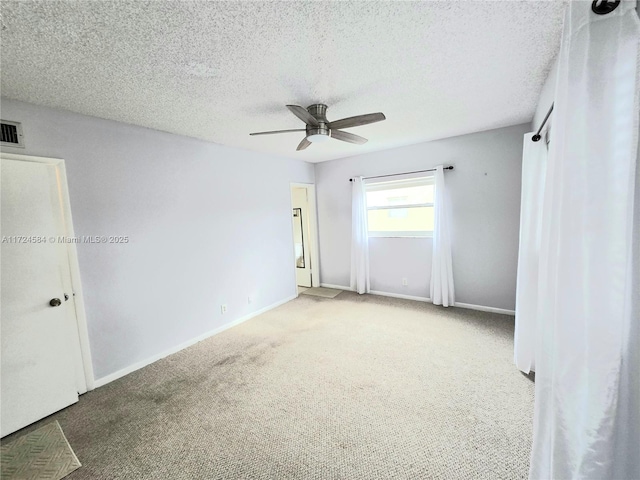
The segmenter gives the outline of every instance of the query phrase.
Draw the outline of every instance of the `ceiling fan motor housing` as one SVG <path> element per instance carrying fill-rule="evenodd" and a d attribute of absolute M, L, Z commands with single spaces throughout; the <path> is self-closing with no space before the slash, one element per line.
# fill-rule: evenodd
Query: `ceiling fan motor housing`
<path fill-rule="evenodd" d="M 307 111 L 318 121 L 319 125 L 315 126 L 307 125 L 306 130 L 307 136 L 314 135 L 321 135 L 330 136 L 330 130 L 327 124 L 329 123 L 326 117 L 327 105 L 323 104 L 314 104 L 307 107 Z"/>

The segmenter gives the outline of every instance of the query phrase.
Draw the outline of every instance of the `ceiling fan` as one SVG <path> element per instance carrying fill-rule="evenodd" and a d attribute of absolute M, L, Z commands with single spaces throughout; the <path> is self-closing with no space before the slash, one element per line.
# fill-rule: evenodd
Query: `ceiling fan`
<path fill-rule="evenodd" d="M 385 115 L 381 112 L 350 117 L 330 122 L 326 117 L 327 106 L 323 104 L 313 104 L 306 108 L 296 105 L 286 105 L 289 110 L 306 124 L 306 129 L 295 129 L 250 133 L 250 135 L 265 135 L 294 132 L 306 132 L 305 138 L 301 141 L 296 150 L 298 151 L 306 149 L 312 143 L 317 143 L 324 142 L 332 138 L 354 144 L 363 144 L 369 141 L 365 138 L 339 129 L 360 126 L 381 121 L 386 119 Z"/>

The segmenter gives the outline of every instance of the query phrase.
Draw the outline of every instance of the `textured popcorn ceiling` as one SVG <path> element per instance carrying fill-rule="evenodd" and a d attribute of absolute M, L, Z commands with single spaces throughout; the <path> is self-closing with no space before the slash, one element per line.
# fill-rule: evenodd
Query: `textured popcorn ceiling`
<path fill-rule="evenodd" d="M 2 1 L 1 93 L 7 97 L 208 140 L 227 145 L 288 156 L 314 162 L 531 121 L 547 70 L 559 48 L 564 1 L 301 2 L 65 1 Z M 327 103 L 329 120 L 378 111 L 386 113 L 387 121 L 346 130 L 370 138 L 362 147 L 334 140 L 295 152 L 303 133 L 250 137 L 249 132 L 304 127 L 285 107 L 285 103 L 306 106 L 313 103 Z"/>

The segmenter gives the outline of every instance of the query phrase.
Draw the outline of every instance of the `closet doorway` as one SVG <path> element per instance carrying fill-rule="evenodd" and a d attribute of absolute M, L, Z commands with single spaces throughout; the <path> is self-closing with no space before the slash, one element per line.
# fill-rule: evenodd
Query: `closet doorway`
<path fill-rule="evenodd" d="M 317 223 L 315 193 L 315 186 L 311 184 L 305 184 L 291 183 L 291 211 L 293 238 L 295 279 L 297 293 L 307 288 L 320 286 L 318 262 Z"/>

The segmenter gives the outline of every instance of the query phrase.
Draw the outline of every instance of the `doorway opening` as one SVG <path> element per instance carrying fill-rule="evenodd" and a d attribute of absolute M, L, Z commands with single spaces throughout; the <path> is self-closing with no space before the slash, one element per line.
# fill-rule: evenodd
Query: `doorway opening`
<path fill-rule="evenodd" d="M 293 236 L 294 256 L 293 264 L 295 273 L 296 295 L 308 288 L 320 286 L 318 260 L 317 224 L 315 194 L 315 186 L 311 184 L 303 184 L 291 183 L 291 212 Z"/>

